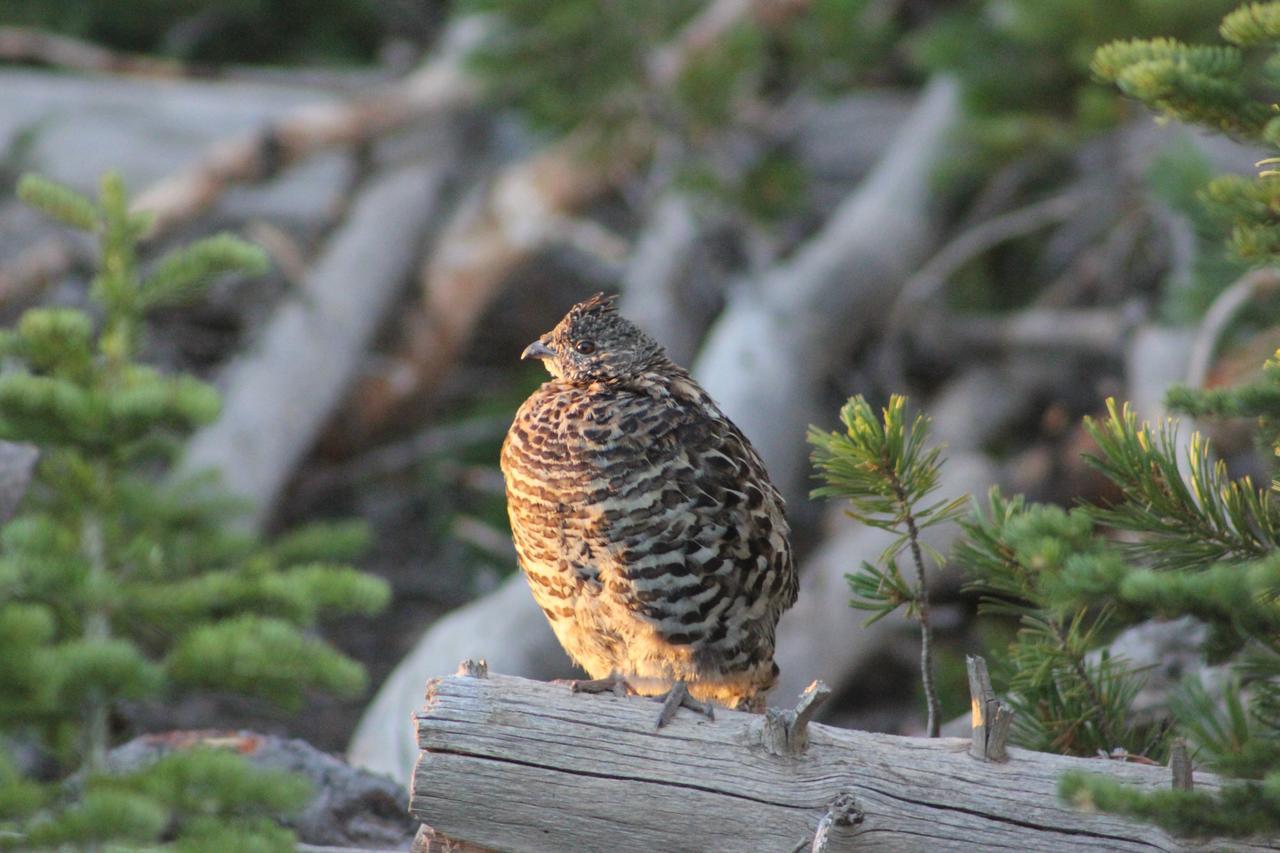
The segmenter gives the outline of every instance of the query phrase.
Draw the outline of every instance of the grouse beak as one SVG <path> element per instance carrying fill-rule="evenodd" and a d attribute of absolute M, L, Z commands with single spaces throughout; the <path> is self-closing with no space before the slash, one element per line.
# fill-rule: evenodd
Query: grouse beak
<path fill-rule="evenodd" d="M 524 349 L 521 355 L 521 359 L 525 360 L 533 358 L 541 360 L 541 359 L 552 358 L 556 356 L 556 352 L 545 344 L 540 340 L 532 343 Z"/>

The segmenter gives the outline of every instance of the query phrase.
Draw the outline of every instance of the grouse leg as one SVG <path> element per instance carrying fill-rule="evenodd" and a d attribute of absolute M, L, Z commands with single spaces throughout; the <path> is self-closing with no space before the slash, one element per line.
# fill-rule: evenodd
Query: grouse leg
<path fill-rule="evenodd" d="M 668 691 L 654 698 L 664 704 L 659 714 L 655 728 L 660 729 L 672 719 L 680 707 L 684 707 L 704 715 L 710 720 L 714 720 L 713 706 L 709 703 L 705 703 L 697 700 L 689 693 L 687 683 L 683 681 L 677 681 Z"/>

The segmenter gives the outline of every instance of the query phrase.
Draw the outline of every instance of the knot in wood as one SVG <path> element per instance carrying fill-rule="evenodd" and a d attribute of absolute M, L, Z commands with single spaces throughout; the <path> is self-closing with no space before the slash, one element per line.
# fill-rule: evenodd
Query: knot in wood
<path fill-rule="evenodd" d="M 832 800 L 817 826 L 810 849 L 812 853 L 825 853 L 832 847 L 833 837 L 840 838 L 843 831 L 861 824 L 865 818 L 865 814 L 858 806 L 854 794 L 849 791 L 842 791 Z"/>
<path fill-rule="evenodd" d="M 845 791 L 840 793 L 829 805 L 827 813 L 833 826 L 852 826 L 861 824 L 865 818 L 864 812 L 858 807 L 856 799 L 852 792 Z"/>

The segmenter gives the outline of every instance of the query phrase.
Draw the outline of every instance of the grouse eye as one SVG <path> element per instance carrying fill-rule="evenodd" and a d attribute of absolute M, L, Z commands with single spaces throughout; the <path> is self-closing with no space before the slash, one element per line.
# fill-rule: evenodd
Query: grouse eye
<path fill-rule="evenodd" d="M 589 355 L 595 351 L 596 347 L 593 341 L 587 340 L 581 340 L 576 343 L 575 348 L 578 353 L 584 355 Z"/>

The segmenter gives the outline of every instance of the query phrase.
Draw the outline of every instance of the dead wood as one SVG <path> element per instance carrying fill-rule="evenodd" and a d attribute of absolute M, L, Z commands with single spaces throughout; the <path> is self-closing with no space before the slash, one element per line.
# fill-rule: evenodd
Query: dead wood
<path fill-rule="evenodd" d="M 223 380 L 226 388 L 221 418 L 191 438 L 184 464 L 186 471 L 217 470 L 226 488 L 249 503 L 254 524 L 261 524 L 273 509 L 274 502 L 347 389 L 372 338 L 416 262 L 420 246 L 438 209 L 453 158 L 445 151 L 431 162 L 392 169 L 374 178 L 357 197 L 345 222 L 339 227 L 306 277 L 301 293 L 281 304 L 257 343 L 230 368 Z"/>
<path fill-rule="evenodd" d="M 1047 308 L 1033 307 L 1004 314 L 932 314 L 916 321 L 914 327 L 915 348 L 926 356 L 948 361 L 957 353 L 971 355 L 1007 352 L 1015 356 L 1043 353 L 1120 359 L 1133 324 L 1123 310 L 1115 308 Z"/>
<path fill-rule="evenodd" d="M 152 214 L 155 220 L 148 236 L 154 238 L 206 212 L 230 187 L 267 180 L 287 167 L 323 150 L 360 144 L 430 115 L 441 115 L 470 103 L 476 95 L 475 83 L 465 69 L 463 59 L 484 34 L 485 22 L 475 18 L 460 18 L 447 29 L 434 56 L 417 71 L 398 81 L 374 88 L 371 92 L 343 101 L 324 101 L 296 108 L 262 128 L 229 138 L 212 146 L 193 166 L 149 186 L 134 198 L 133 209 Z M 0 273 L 0 304 L 24 298 L 70 270 L 77 257 L 73 246 L 64 240 L 48 240 L 26 250 Z"/>
<path fill-rule="evenodd" d="M 1007 762 L 997 763 L 972 758 L 969 738 L 906 738 L 807 724 L 807 745 L 798 753 L 769 750 L 769 717 L 729 711 L 718 712 L 715 721 L 680 713 L 664 730 L 653 731 L 653 704 L 643 698 L 572 694 L 567 687 L 490 674 L 486 677 L 451 676 L 431 681 L 417 724 L 421 751 L 411 797 L 412 814 L 449 838 L 501 850 L 729 851 L 1006 849 L 1056 851 L 1071 849 L 1122 850 L 1280 849 L 1280 839 L 1190 841 L 1175 838 L 1154 827 L 1102 813 L 1078 811 L 1057 798 L 1058 779 L 1069 769 L 1104 773 L 1150 791 L 1171 786 L 1170 770 L 1163 767 L 1068 757 L 1009 748 Z M 1217 778 L 1200 773 L 1196 786 L 1211 790 L 1219 785 Z"/>
<path fill-rule="evenodd" d="M 687 364 L 695 353 L 701 334 L 694 315 L 684 303 L 682 288 L 703 231 L 689 199 L 684 193 L 672 192 L 660 198 L 655 205 L 625 271 L 619 308 L 622 313 L 656 339 L 677 363 Z"/>
<path fill-rule="evenodd" d="M 1202 388 L 1208 377 L 1219 342 L 1227 328 L 1245 306 L 1259 297 L 1274 295 L 1280 287 L 1280 271 L 1272 267 L 1268 267 L 1250 271 L 1239 278 L 1217 297 L 1206 312 L 1192 342 L 1185 384 L 1193 388 Z"/>
<path fill-rule="evenodd" d="M 482 193 L 460 208 L 446 228 L 439 250 L 429 258 L 422 271 L 423 310 L 407 320 L 404 333 L 406 345 L 383 374 L 360 392 L 363 431 L 373 431 L 409 400 L 421 397 L 440 383 L 483 314 L 514 270 L 541 250 L 560 241 L 574 229 L 566 227 L 581 208 L 629 175 L 652 152 L 654 128 L 635 123 L 628 133 L 616 134 L 603 146 L 596 128 L 584 125 L 548 147 L 502 168 Z M 650 60 L 647 86 L 656 92 L 671 88 L 690 61 L 752 15 L 763 25 L 776 26 L 808 5 L 800 0 L 713 0 L 667 44 L 657 49 Z"/>
<path fill-rule="evenodd" d="M 119 52 L 79 39 L 34 28 L 14 26 L 0 26 L 0 61 L 39 64 L 73 71 L 104 74 L 121 74 L 168 78 L 190 76 L 200 71 L 175 60 Z"/>
<path fill-rule="evenodd" d="M 836 211 L 821 231 L 790 258 L 732 296 L 728 306 L 713 326 L 693 371 L 705 388 L 754 443 L 768 465 L 772 480 L 795 503 L 806 492 L 807 480 L 803 438 L 807 424 L 824 420 L 815 409 L 819 388 L 831 368 L 867 335 L 873 334 L 906 279 L 927 254 L 937 228 L 929 176 L 942 157 L 959 109 L 958 86 L 950 79 L 933 80 L 873 171 Z"/>

